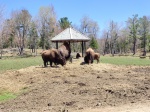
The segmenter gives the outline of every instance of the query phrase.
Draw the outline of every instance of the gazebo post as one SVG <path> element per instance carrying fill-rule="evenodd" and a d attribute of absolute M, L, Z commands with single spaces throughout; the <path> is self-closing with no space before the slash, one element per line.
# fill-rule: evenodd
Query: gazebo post
<path fill-rule="evenodd" d="M 86 42 L 84 42 L 84 54 L 86 50 Z"/>
<path fill-rule="evenodd" d="M 56 49 L 58 49 L 58 41 L 56 41 Z"/>
<path fill-rule="evenodd" d="M 84 49 L 83 40 L 82 42 L 82 56 L 83 58 L 83 53 Z"/>

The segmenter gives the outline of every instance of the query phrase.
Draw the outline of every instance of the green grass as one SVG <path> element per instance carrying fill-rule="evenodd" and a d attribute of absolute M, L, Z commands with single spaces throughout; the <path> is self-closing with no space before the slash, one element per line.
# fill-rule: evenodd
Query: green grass
<path fill-rule="evenodd" d="M 0 60 L 0 71 L 3 72 L 1 71 L 12 70 L 24 68 L 31 66 L 42 65 L 43 63 L 41 56 L 36 56 L 38 57 L 33 57 L 21 58 L 17 58 L 3 59 Z"/>
<path fill-rule="evenodd" d="M 34 57 L 30 57 L 22 58 L 24 57 L 10 58 L 0 59 L 0 72 L 2 72 L 8 70 L 15 70 L 28 67 L 30 66 L 43 65 L 43 61 L 41 57 L 42 56 L 38 56 Z M 100 61 L 102 63 L 106 63 L 120 65 L 132 65 L 149 66 L 150 64 L 150 59 L 148 57 L 143 59 L 142 59 L 138 57 L 126 56 L 119 56 L 121 57 L 117 56 L 112 57 L 108 56 L 101 56 Z"/>
<path fill-rule="evenodd" d="M 0 102 L 6 101 L 10 99 L 15 99 L 15 98 L 23 93 L 24 93 L 28 92 L 28 88 L 26 87 L 22 88 L 18 93 L 7 92 L 9 91 L 0 89 Z"/>
<path fill-rule="evenodd" d="M 18 97 L 12 93 L 3 92 L 5 93 L 1 93 L 0 96 L 0 101 L 4 101 Z"/>
<path fill-rule="evenodd" d="M 149 66 L 150 64 L 150 59 L 148 57 L 143 59 L 139 58 L 139 57 L 125 56 L 119 56 L 121 57 L 117 56 L 112 57 L 108 56 L 101 56 L 100 61 L 102 63 L 106 63 L 118 65 L 128 65 L 143 66 Z"/>

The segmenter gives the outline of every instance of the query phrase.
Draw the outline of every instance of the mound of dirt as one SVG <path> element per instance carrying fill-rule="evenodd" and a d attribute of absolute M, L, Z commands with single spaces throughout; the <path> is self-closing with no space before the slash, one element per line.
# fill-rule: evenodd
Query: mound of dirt
<path fill-rule="evenodd" d="M 89 65 L 80 64 L 83 60 L 82 58 L 78 60 L 73 59 L 73 63 L 69 63 L 69 61 L 65 67 L 60 66 L 56 67 L 50 67 L 44 68 L 41 66 L 34 66 L 14 71 L 8 71 L 2 75 L 0 75 L 0 79 L 1 89 L 4 89 L 8 91 L 17 93 L 22 91 L 20 95 L 16 98 L 11 100 L 0 103 L 0 112 L 100 112 L 98 111 L 104 112 L 108 111 L 115 112 L 126 112 L 126 110 L 129 112 L 133 112 L 133 107 L 137 108 L 136 105 L 140 105 L 141 107 L 146 108 L 150 105 L 150 67 L 130 66 L 119 66 L 107 64 L 101 64 L 103 63 L 97 64 L 96 63 Z M 145 112 L 150 112 L 148 111 L 142 111 Z M 122 109 L 125 108 L 125 111 Z"/>

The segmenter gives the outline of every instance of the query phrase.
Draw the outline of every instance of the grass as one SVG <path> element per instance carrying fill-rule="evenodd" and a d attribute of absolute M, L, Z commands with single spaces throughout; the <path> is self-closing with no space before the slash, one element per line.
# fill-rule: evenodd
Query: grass
<path fill-rule="evenodd" d="M 31 66 L 34 66 L 43 64 L 43 62 L 41 56 L 35 56 L 37 57 L 32 57 L 22 58 L 24 57 L 20 58 L 22 57 L 18 58 L 14 58 L 6 59 L 1 59 L 0 62 L 0 71 L 2 72 L 3 71 L 10 70 L 14 70 L 24 68 Z"/>
<path fill-rule="evenodd" d="M 27 89 L 29 88 L 25 87 L 23 88 L 17 93 L 9 92 L 6 90 L 1 90 L 0 88 L 0 102 L 6 101 L 12 99 L 14 99 L 19 95 L 23 93 L 25 93 L 29 90 Z"/>
<path fill-rule="evenodd" d="M 41 57 L 42 56 L 37 56 L 35 57 L 21 57 L 9 58 L 5 58 L 0 60 L 0 72 L 2 72 L 8 70 L 15 70 L 28 67 L 30 66 L 43 65 L 43 61 Z M 144 66 L 149 66 L 150 64 L 150 60 L 147 56 L 147 58 L 143 58 L 143 59 L 138 57 L 128 56 L 116 56 L 112 57 L 108 56 L 101 56 L 100 62 L 102 63 L 106 63 L 118 65 L 129 65 Z"/>
<path fill-rule="evenodd" d="M 1 93 L 0 96 L 0 101 L 4 101 L 18 97 L 12 93 L 4 92 L 5 93 Z"/>
<path fill-rule="evenodd" d="M 108 56 L 101 56 L 100 62 L 102 63 L 106 63 L 118 65 L 128 65 L 143 66 L 150 66 L 150 59 L 148 57 L 143 59 L 139 58 L 139 57 L 125 56 L 119 56 L 121 57 L 117 56 L 112 57 Z"/>

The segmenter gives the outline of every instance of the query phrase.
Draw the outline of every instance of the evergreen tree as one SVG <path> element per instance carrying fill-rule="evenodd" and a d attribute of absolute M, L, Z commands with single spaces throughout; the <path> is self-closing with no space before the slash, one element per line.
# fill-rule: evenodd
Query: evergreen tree
<path fill-rule="evenodd" d="M 97 40 L 93 37 L 92 36 L 90 43 L 90 47 L 94 49 L 98 49 L 98 44 Z"/>
<path fill-rule="evenodd" d="M 65 18 L 60 18 L 59 24 L 60 24 L 61 29 L 63 29 L 63 30 L 69 27 L 70 27 L 70 26 L 72 22 L 69 21 L 67 17 L 63 17 Z"/>
<path fill-rule="evenodd" d="M 140 28 L 139 32 L 141 36 L 140 38 L 141 42 L 141 48 L 143 48 L 143 56 L 146 56 L 146 48 L 147 42 L 149 31 L 149 26 L 150 22 L 148 18 L 145 16 L 142 17 L 144 18 L 140 18 L 139 21 Z"/>
<path fill-rule="evenodd" d="M 131 37 L 133 44 L 133 55 L 134 55 L 136 50 L 137 36 L 139 24 L 138 15 L 136 14 L 137 15 L 133 15 L 133 18 L 129 18 L 128 21 L 129 25 L 130 35 L 129 36 Z"/>

